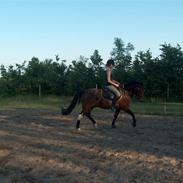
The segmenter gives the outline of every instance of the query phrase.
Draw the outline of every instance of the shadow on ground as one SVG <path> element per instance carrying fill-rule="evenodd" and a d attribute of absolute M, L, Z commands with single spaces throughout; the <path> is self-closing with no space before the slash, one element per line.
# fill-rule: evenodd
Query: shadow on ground
<path fill-rule="evenodd" d="M 148 183 L 157 182 L 172 182 L 177 183 L 183 181 L 183 175 L 182 171 L 183 165 L 183 118 L 179 117 L 140 116 L 137 116 L 138 123 L 135 129 L 131 126 L 131 118 L 123 114 L 119 116 L 117 129 L 111 129 L 112 112 L 95 113 L 94 117 L 98 122 L 99 126 L 98 129 L 94 129 L 91 122 L 87 119 L 84 119 L 81 124 L 82 131 L 75 131 L 75 124 L 76 114 L 68 116 L 61 116 L 58 112 L 42 110 L 8 109 L 0 110 L 0 178 L 1 182 L 32 182 L 45 182 L 69 182 L 74 183 L 78 182 L 83 183 L 97 182 L 102 183 L 125 182 L 140 183 L 144 182 Z"/>

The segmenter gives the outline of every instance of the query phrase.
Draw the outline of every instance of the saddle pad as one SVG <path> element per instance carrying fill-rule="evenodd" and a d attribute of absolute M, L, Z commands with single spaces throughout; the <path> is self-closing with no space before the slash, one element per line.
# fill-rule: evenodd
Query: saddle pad
<path fill-rule="evenodd" d="M 116 96 L 106 87 L 105 86 L 102 90 L 102 97 L 109 100 L 114 100 L 112 99 Z"/>

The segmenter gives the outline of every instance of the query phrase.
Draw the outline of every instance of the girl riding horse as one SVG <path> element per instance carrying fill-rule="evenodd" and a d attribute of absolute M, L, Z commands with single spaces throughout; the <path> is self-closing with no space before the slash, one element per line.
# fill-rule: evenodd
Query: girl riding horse
<path fill-rule="evenodd" d="M 114 80 L 112 76 L 112 73 L 114 65 L 114 61 L 113 59 L 109 59 L 106 64 L 106 73 L 107 83 L 107 87 L 114 95 L 114 97 L 112 101 L 112 109 L 115 109 L 116 105 L 115 107 L 116 102 L 120 97 L 121 95 L 119 89 L 120 83 Z"/>
<path fill-rule="evenodd" d="M 82 106 L 82 110 L 78 116 L 77 122 L 76 125 L 76 129 L 80 130 L 80 123 L 81 119 L 85 116 L 89 118 L 92 122 L 95 127 L 97 127 L 97 123 L 93 118 L 91 115 L 91 111 L 96 107 L 107 109 L 111 108 L 112 104 L 112 101 L 104 98 L 102 94 L 103 90 L 94 88 L 92 89 L 87 89 L 79 92 L 75 94 L 70 104 L 67 109 L 63 108 L 62 111 L 62 115 L 67 115 L 71 113 L 77 103 L 81 102 Z M 134 128 L 136 125 L 136 119 L 134 113 L 130 110 L 130 106 L 131 100 L 134 95 L 141 101 L 143 100 L 144 96 L 144 91 L 143 84 L 140 82 L 134 81 L 124 85 L 123 91 L 120 97 L 117 101 L 116 104 L 117 108 L 116 106 L 114 117 L 112 123 L 112 128 L 115 128 L 115 122 L 117 118 L 120 111 L 122 110 L 131 115 L 133 120 L 132 124 Z"/>

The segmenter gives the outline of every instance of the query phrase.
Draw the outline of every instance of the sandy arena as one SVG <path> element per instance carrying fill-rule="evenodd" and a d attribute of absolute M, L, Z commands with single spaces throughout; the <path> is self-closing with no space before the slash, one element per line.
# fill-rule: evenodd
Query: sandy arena
<path fill-rule="evenodd" d="M 75 113 L 69 116 L 62 116 L 58 112 L 45 110 L 11 109 L 0 109 L 0 183 L 182 183 L 183 177 L 183 117 L 151 116 L 147 116 L 137 115 L 137 128 L 131 127 L 131 117 L 123 113 L 119 115 L 116 129 L 111 129 L 111 123 L 113 116 L 110 111 L 98 112 L 94 113 L 94 117 L 98 123 L 98 127 L 96 130 L 90 121 L 85 117 L 81 122 L 81 131 L 76 131 L 75 127 L 77 115 Z"/>

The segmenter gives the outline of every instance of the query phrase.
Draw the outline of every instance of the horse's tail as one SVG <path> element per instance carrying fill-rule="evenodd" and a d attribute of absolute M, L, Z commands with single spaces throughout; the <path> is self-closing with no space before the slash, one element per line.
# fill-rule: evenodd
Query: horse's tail
<path fill-rule="evenodd" d="M 78 103 L 79 103 L 84 92 L 85 91 L 81 91 L 77 93 L 76 93 L 73 98 L 69 106 L 67 107 L 69 108 L 62 108 L 61 113 L 62 111 L 62 115 L 66 115 L 70 114 L 76 105 Z"/>

